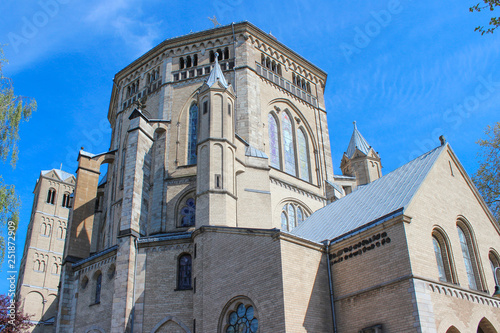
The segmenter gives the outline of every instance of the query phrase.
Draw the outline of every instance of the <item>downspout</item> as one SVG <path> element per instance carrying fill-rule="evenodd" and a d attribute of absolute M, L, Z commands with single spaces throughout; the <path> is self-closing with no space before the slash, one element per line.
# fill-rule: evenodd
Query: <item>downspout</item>
<path fill-rule="evenodd" d="M 327 262 L 327 268 L 329 285 L 330 297 L 332 316 L 333 329 L 334 333 L 337 333 L 337 329 L 335 313 L 334 304 L 334 297 L 333 292 L 332 277 L 331 273 L 330 260 L 329 247 L 330 241 L 324 239 L 323 243 L 325 246 Z"/>
<path fill-rule="evenodd" d="M 134 238 L 135 256 L 134 264 L 133 291 L 133 306 L 131 316 L 131 328 L 130 333 L 133 333 L 134 329 L 135 307 L 136 305 L 135 302 L 136 296 L 135 298 L 136 288 L 136 280 L 137 262 L 138 242 L 137 238 Z"/>

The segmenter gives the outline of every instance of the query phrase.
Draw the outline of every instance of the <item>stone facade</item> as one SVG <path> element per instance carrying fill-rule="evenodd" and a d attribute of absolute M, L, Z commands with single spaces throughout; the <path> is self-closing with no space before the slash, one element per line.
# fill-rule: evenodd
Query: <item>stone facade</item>
<path fill-rule="evenodd" d="M 32 316 L 31 320 L 35 325 L 30 331 L 35 332 L 55 332 L 54 320 L 56 315 L 57 294 L 60 277 L 67 225 L 70 208 L 70 198 L 73 194 L 75 183 L 75 177 L 63 171 L 54 169 L 46 171 L 42 171 L 34 189 L 34 199 L 31 218 L 28 228 L 24 251 L 20 267 L 16 299 L 20 301 L 24 312 Z"/>
<path fill-rule="evenodd" d="M 74 206 L 65 249 L 58 306 L 57 332 L 275 332 L 492 332 L 500 327 L 499 301 L 490 296 L 495 282 L 487 264 L 500 242 L 499 227 L 447 143 L 429 170 L 414 169 L 407 179 L 428 172 L 407 206 L 356 227 L 355 217 L 345 220 L 345 234 L 329 238 L 327 229 L 337 227 L 340 219 L 322 212 L 357 197 L 382 181 L 380 156 L 362 140 L 350 149 L 344 176 L 334 176 L 324 101 L 326 73 L 251 24 L 245 22 L 166 40 L 116 74 L 108 117 L 113 131 L 110 151 L 97 155 L 80 150 Z M 472 246 L 473 262 L 479 288 L 472 288 L 466 283 L 469 275 L 461 257 L 461 240 L 455 232 L 457 225 L 465 229 Z M 437 232 L 449 243 L 447 273 L 452 280 L 446 282 L 438 269 L 433 241 Z M 387 205 L 393 198 L 376 202 L 377 194 L 361 198 L 340 213 L 345 216 Z M 320 219 L 316 229 L 307 237 L 300 232 Z M 102 163 L 108 163 L 107 175 L 99 175 Z"/>

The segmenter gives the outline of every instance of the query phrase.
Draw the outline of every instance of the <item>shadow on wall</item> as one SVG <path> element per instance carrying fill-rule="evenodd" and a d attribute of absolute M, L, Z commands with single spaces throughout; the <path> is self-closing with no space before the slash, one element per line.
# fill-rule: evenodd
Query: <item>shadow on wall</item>
<path fill-rule="evenodd" d="M 323 328 L 318 329 L 318 323 L 322 323 L 327 330 L 325 333 L 333 332 L 333 327 L 332 314 L 329 297 L 330 293 L 328 285 L 327 260 L 326 255 L 322 255 L 320 265 L 318 266 L 314 283 L 308 305 L 303 324 L 306 331 L 307 332 L 315 333 L 323 330 Z"/>

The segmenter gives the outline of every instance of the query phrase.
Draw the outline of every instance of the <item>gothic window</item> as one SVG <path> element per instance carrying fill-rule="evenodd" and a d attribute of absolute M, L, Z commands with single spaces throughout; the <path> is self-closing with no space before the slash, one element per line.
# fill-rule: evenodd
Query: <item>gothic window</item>
<path fill-rule="evenodd" d="M 39 260 L 35 260 L 34 265 L 34 270 L 36 271 L 40 271 L 40 269 L 41 265 Z"/>
<path fill-rule="evenodd" d="M 48 191 L 47 198 L 46 202 L 50 204 L 54 204 L 55 201 L 56 191 L 54 188 L 50 188 Z"/>
<path fill-rule="evenodd" d="M 224 60 L 223 59 L 223 53 L 221 49 L 217 49 L 218 61 Z"/>
<path fill-rule="evenodd" d="M 186 61 L 186 68 L 188 68 L 192 66 L 192 61 L 190 56 L 187 56 Z"/>
<path fill-rule="evenodd" d="M 224 59 L 229 59 L 229 48 L 227 47 L 225 47 L 224 52 Z"/>
<path fill-rule="evenodd" d="M 210 63 L 216 62 L 215 61 L 215 55 L 213 50 L 212 49 L 209 53 L 209 57 Z"/>
<path fill-rule="evenodd" d="M 193 56 L 193 66 L 198 66 L 198 56 L 199 55 L 195 54 Z"/>
<path fill-rule="evenodd" d="M 434 235 L 432 238 L 435 256 L 436 258 L 437 265 L 439 276 L 439 280 L 442 281 L 446 282 L 447 280 L 444 263 L 442 251 L 442 247 L 439 242 L 437 238 Z"/>
<path fill-rule="evenodd" d="M 309 162 L 306 137 L 302 129 L 299 129 L 297 139 L 298 137 L 298 145 L 299 165 L 300 177 L 301 179 L 309 182 L 310 180 L 309 169 Z"/>
<path fill-rule="evenodd" d="M 179 59 L 180 69 L 184 69 L 185 65 L 184 58 L 180 57 L 182 58 Z"/>
<path fill-rule="evenodd" d="M 264 54 L 261 54 L 261 64 L 264 68 L 266 65 L 266 58 Z"/>
<path fill-rule="evenodd" d="M 269 139 L 270 161 L 271 166 L 280 169 L 279 138 L 279 134 L 277 122 L 275 117 L 270 113 L 268 115 L 268 120 L 269 126 L 268 131 Z"/>
<path fill-rule="evenodd" d="M 490 251 L 489 255 L 489 259 L 494 279 L 496 285 L 500 285 L 500 261 L 497 255 L 492 251 Z"/>
<path fill-rule="evenodd" d="M 179 257 L 178 262 L 178 290 L 185 290 L 190 289 L 192 288 L 191 284 L 192 262 L 191 255 L 189 254 L 184 254 Z"/>
<path fill-rule="evenodd" d="M 266 60 L 266 66 L 269 70 L 271 67 L 271 61 L 269 57 L 267 57 Z"/>
<path fill-rule="evenodd" d="M 58 274 L 58 267 L 57 263 L 54 263 L 52 266 L 52 274 Z"/>
<path fill-rule="evenodd" d="M 295 156 L 294 145 L 292 124 L 289 116 L 287 112 L 283 112 L 282 115 L 283 140 L 284 150 L 284 166 L 285 172 L 295 176 L 296 175 L 295 162 Z"/>
<path fill-rule="evenodd" d="M 292 231 L 295 227 L 299 225 L 306 219 L 308 215 L 305 209 L 299 205 L 295 203 L 288 203 L 283 206 L 281 214 L 281 229 L 284 231 Z"/>
<path fill-rule="evenodd" d="M 70 208 L 70 194 L 67 192 L 66 192 L 63 194 L 62 207 L 69 208 Z"/>
<path fill-rule="evenodd" d="M 100 303 L 101 294 L 102 280 L 102 276 L 101 272 L 96 273 L 98 274 L 96 278 L 95 296 L 95 304 Z"/>
<path fill-rule="evenodd" d="M 64 231 L 63 227 L 59 226 L 61 227 L 58 227 L 57 238 L 60 239 L 64 239 Z"/>
<path fill-rule="evenodd" d="M 479 278 L 477 273 L 478 271 L 476 263 L 472 241 L 470 233 L 467 227 L 463 224 L 457 225 L 457 229 L 461 247 L 462 253 L 467 275 L 470 289 L 479 290 Z"/>
<path fill-rule="evenodd" d="M 219 332 L 224 333 L 234 333 L 238 332 L 255 333 L 259 331 L 259 317 L 254 304 L 247 297 L 239 297 L 238 299 L 231 301 L 225 307 L 219 322 Z"/>
<path fill-rule="evenodd" d="M 196 160 L 197 154 L 196 156 L 197 134 L 198 112 L 197 104 L 193 104 L 189 111 L 189 122 L 188 145 L 188 164 L 196 164 Z"/>
<path fill-rule="evenodd" d="M 195 224 L 195 216 L 196 210 L 195 199 L 191 197 L 186 200 L 184 205 L 181 206 L 179 214 L 180 226 L 183 227 L 187 227 L 194 226 Z"/>

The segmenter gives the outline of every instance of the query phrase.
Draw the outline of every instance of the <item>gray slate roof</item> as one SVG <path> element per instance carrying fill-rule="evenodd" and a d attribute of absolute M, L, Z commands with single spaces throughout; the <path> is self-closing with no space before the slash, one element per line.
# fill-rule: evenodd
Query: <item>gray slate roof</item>
<path fill-rule="evenodd" d="M 354 129 L 348 146 L 347 153 L 348 158 L 352 158 L 356 150 L 356 148 L 358 149 L 366 155 L 368 154 L 369 150 L 371 147 L 364 138 L 358 130 L 356 124 L 356 122 L 354 122 Z"/>
<path fill-rule="evenodd" d="M 54 171 L 60 179 L 64 181 L 65 180 L 71 177 L 74 177 L 74 175 L 59 169 L 52 169 L 50 170 L 44 170 L 40 173 L 42 173 L 42 175 L 46 175 L 52 171 Z"/>
<path fill-rule="evenodd" d="M 448 144 L 438 147 L 406 164 L 377 180 L 358 189 L 352 193 L 328 205 L 312 214 L 306 221 L 294 229 L 291 233 L 297 236 L 317 242 L 340 238 L 372 224 L 386 217 L 394 216 L 394 214 L 404 212 L 440 154 Z"/>
<path fill-rule="evenodd" d="M 245 149 L 245 156 L 255 157 L 264 158 L 268 158 L 268 156 L 262 151 L 252 146 L 248 145 Z"/>
<path fill-rule="evenodd" d="M 215 60 L 215 64 L 206 82 L 209 87 L 212 87 L 218 80 L 226 89 L 229 86 L 224 76 L 220 66 L 218 62 L 218 58 L 216 55 Z"/>

